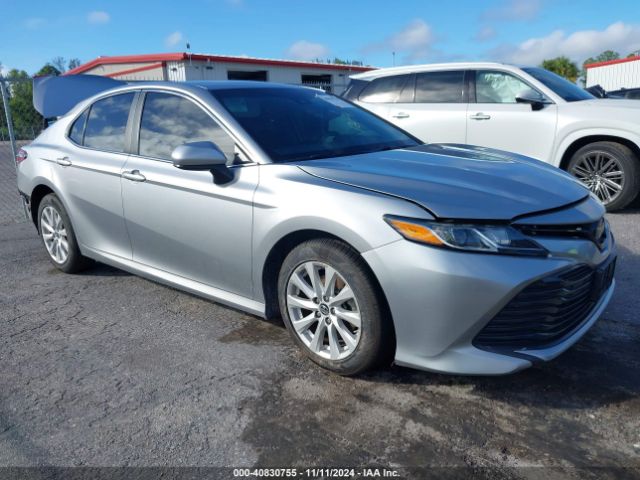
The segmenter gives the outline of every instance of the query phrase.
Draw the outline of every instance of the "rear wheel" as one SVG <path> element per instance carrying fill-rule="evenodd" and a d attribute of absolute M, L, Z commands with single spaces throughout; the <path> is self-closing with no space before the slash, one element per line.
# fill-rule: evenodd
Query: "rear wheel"
<path fill-rule="evenodd" d="M 303 243 L 291 251 L 284 261 L 279 276 L 278 287 L 280 308 L 285 323 L 294 341 L 311 360 L 323 367 L 343 375 L 354 375 L 365 371 L 377 365 L 389 363 L 395 342 L 391 322 L 379 289 L 373 280 L 361 257 L 345 244 L 333 239 L 315 239 Z"/>
<path fill-rule="evenodd" d="M 584 183 L 603 203 L 609 212 L 624 208 L 635 199 L 640 188 L 640 161 L 628 147 L 614 142 L 595 142 L 579 149 L 570 160 L 568 167 L 569 172 Z"/>
<path fill-rule="evenodd" d="M 45 247 L 51 261 L 56 267 L 67 273 L 74 273 L 85 269 L 91 264 L 91 260 L 81 255 L 69 217 L 61 202 L 55 194 L 51 193 L 45 196 L 41 201 L 38 210 L 38 228 Z"/>

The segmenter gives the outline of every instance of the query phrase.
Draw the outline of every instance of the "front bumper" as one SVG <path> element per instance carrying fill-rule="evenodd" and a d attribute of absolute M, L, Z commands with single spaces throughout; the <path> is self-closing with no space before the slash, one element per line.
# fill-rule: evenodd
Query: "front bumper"
<path fill-rule="evenodd" d="M 512 373 L 530 366 L 536 361 L 547 361 L 557 356 L 579 340 L 596 321 L 607 306 L 615 287 L 614 283 L 601 295 L 585 318 L 571 334 L 551 346 L 535 349 L 504 351 L 489 351 L 473 346 L 473 339 L 504 306 L 528 285 L 572 265 L 587 264 L 594 267 L 616 255 L 612 239 L 608 249 L 601 252 L 591 242 L 578 240 L 550 240 L 546 246 L 553 254 L 547 258 L 538 258 L 469 253 L 433 248 L 401 240 L 364 253 L 363 256 L 375 273 L 386 295 L 394 322 L 397 343 L 395 360 L 397 364 L 425 370 L 449 373 L 476 375 L 495 375 Z"/>

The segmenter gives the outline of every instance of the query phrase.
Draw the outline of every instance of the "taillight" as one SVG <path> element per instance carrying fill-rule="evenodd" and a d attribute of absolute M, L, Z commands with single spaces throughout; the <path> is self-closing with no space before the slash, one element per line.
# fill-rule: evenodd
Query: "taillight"
<path fill-rule="evenodd" d="M 20 149 L 17 154 L 16 157 L 16 163 L 19 164 L 25 160 L 26 160 L 28 156 L 27 151 L 23 150 L 25 149 Z"/>

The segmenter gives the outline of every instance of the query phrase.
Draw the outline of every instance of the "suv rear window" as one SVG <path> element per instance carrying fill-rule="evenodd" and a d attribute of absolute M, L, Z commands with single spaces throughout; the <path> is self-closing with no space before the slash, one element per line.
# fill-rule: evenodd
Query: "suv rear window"
<path fill-rule="evenodd" d="M 428 72 L 417 74 L 415 96 L 415 103 L 462 103 L 464 90 L 464 70 Z"/>
<path fill-rule="evenodd" d="M 394 76 L 391 76 L 379 78 L 372 81 L 370 83 L 359 96 L 360 101 L 371 103 L 394 103 L 398 101 L 406 84 L 411 75 L 398 75 Z"/>
<path fill-rule="evenodd" d="M 84 134 L 84 146 L 101 150 L 121 153 L 125 151 L 125 133 L 130 109 L 134 96 L 134 92 L 111 96 L 97 101 L 91 106 Z"/>

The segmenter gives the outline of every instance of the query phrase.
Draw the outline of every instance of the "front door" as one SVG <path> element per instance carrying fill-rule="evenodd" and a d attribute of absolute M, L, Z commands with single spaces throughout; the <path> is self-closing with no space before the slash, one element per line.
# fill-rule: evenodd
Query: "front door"
<path fill-rule="evenodd" d="M 533 110 L 530 104 L 516 102 L 516 96 L 521 92 L 533 89 L 528 84 L 510 73 L 498 71 L 476 71 L 475 90 L 476 103 L 469 103 L 467 119 L 467 144 L 483 146 L 517 153 L 545 161 L 549 161 L 555 138 L 557 115 L 557 106 L 549 103 L 539 110 Z"/>
<path fill-rule="evenodd" d="M 253 195 L 258 182 L 259 167 L 253 164 L 233 165 L 235 154 L 235 142 L 217 123 L 212 117 L 190 99 L 179 95 L 161 92 L 146 92 L 140 125 L 137 155 L 131 155 L 125 166 L 125 174 L 122 180 L 125 219 L 133 248 L 133 261 L 246 297 L 252 297 L 251 271 L 252 267 L 252 207 Z M 215 178 L 210 171 L 186 171 L 173 167 L 170 156 L 174 148 L 184 143 L 205 140 L 214 142 L 228 156 L 231 178 L 225 179 Z"/>

